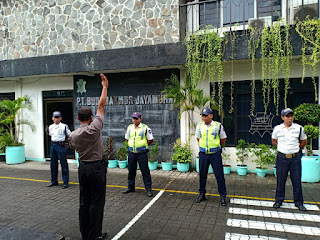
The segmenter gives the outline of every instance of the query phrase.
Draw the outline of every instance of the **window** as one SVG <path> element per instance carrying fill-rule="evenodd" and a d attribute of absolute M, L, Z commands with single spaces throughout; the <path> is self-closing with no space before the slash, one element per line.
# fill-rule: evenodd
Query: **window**
<path fill-rule="evenodd" d="M 7 99 L 10 100 L 14 100 L 15 98 L 15 92 L 9 92 L 7 93 L 0 93 L 0 101 L 3 100 Z"/>
<path fill-rule="evenodd" d="M 227 146 L 235 146 L 240 138 L 252 143 L 258 143 L 271 144 L 271 138 L 272 128 L 276 125 L 282 123 L 281 117 L 276 115 L 276 110 L 272 99 L 273 95 L 270 95 L 271 101 L 267 113 L 268 114 L 271 126 L 270 128 L 263 126 L 260 131 L 254 132 L 253 120 L 249 117 L 250 113 L 251 91 L 251 81 L 242 81 L 238 82 L 234 82 L 234 112 L 229 114 L 230 104 L 230 83 L 224 83 L 224 115 L 223 124 L 228 137 Z M 300 79 L 290 79 L 290 85 L 291 89 L 289 91 L 287 103 L 290 108 L 294 109 L 302 103 L 314 102 L 315 99 L 313 83 L 311 78 L 306 78 L 303 85 Z M 264 117 L 264 111 L 262 95 L 262 86 L 261 81 L 256 81 L 256 87 L 257 91 L 255 97 L 255 119 L 259 117 Z M 283 99 L 284 85 L 283 80 L 280 83 L 280 105 L 278 110 L 278 114 L 284 107 Z M 221 121 L 216 112 L 213 119 Z M 318 141 L 315 140 L 314 146 L 318 146 Z M 269 129 L 269 132 L 265 131 Z"/>
<path fill-rule="evenodd" d="M 195 0 L 180 6 L 187 8 L 187 31 L 192 33 L 207 26 L 211 26 L 215 28 L 224 28 L 223 31 L 229 31 L 231 26 L 233 31 L 247 28 L 251 20 L 258 19 L 269 25 L 274 21 L 278 21 L 280 17 L 285 18 L 288 11 L 287 6 L 291 6 L 292 11 L 297 11 L 300 5 L 294 4 L 292 2 L 297 0 Z M 314 3 L 309 5 L 315 9 L 318 5 Z M 299 0 L 300 1 L 319 1 L 317 0 Z M 236 27 L 237 24 L 240 27 Z"/>

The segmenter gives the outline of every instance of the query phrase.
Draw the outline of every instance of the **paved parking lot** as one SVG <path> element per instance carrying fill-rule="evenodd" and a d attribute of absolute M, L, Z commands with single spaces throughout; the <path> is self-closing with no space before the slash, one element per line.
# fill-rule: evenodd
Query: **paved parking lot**
<path fill-rule="evenodd" d="M 153 181 L 154 197 L 148 198 L 144 189 L 141 174 L 137 174 L 137 189 L 135 193 L 124 194 L 120 193 L 127 186 L 127 169 L 108 169 L 107 180 L 107 189 L 103 228 L 108 234 L 108 239 L 209 239 L 297 239 L 320 239 L 320 184 L 303 183 L 303 187 L 305 200 L 307 204 L 308 212 L 302 212 L 296 209 L 291 203 L 287 203 L 277 211 L 272 208 L 276 180 L 274 176 L 269 175 L 265 178 L 259 178 L 254 174 L 239 176 L 235 173 L 226 176 L 226 181 L 228 193 L 228 207 L 220 206 L 214 174 L 209 175 L 207 186 L 208 200 L 198 204 L 194 203 L 198 188 L 198 177 L 196 172 L 181 173 L 176 171 L 165 172 L 161 170 L 151 171 Z M 22 164 L 9 166 L 0 161 L 0 239 L 36 239 L 55 240 L 63 237 L 68 240 L 80 239 L 78 220 L 79 191 L 76 164 L 69 164 L 70 170 L 70 187 L 62 190 L 62 185 L 50 188 L 44 187 L 49 183 L 50 175 L 50 169 L 49 162 L 29 162 Z M 292 186 L 288 178 L 286 198 L 292 200 Z"/>

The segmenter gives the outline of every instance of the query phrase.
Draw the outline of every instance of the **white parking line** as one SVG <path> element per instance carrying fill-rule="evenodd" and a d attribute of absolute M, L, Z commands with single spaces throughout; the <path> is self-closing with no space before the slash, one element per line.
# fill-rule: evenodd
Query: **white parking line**
<path fill-rule="evenodd" d="M 226 233 L 225 238 L 225 240 L 285 240 L 287 239 L 271 237 L 263 236 L 252 235 L 248 235 L 233 233 Z"/>
<path fill-rule="evenodd" d="M 316 227 L 302 226 L 296 225 L 292 225 L 276 223 L 257 221 L 246 220 L 232 219 L 228 219 L 227 224 L 228 226 L 235 227 L 250 229 L 255 229 L 273 231 L 283 232 L 294 233 L 299 234 L 316 236 L 320 236 L 320 229 Z"/>
<path fill-rule="evenodd" d="M 116 240 L 120 238 L 134 223 L 138 221 L 139 218 L 151 207 L 161 196 L 164 192 L 164 190 L 162 190 L 144 207 L 125 227 L 117 234 L 117 235 L 112 238 L 112 240 Z"/>
<path fill-rule="evenodd" d="M 231 198 L 230 201 L 230 203 L 237 204 L 254 206 L 271 207 L 273 207 L 274 202 L 270 201 L 252 200 L 245 199 L 241 199 Z M 288 203 L 284 202 L 281 207 L 282 208 L 297 209 L 297 207 L 295 207 L 294 203 Z M 318 205 L 304 204 L 307 210 L 314 210 L 318 211 L 319 209 Z"/>
<path fill-rule="evenodd" d="M 297 213 L 291 213 L 274 211 L 260 210 L 237 208 L 230 207 L 229 209 L 229 213 L 243 215 L 257 216 L 273 218 L 288 219 L 293 220 L 297 220 L 315 222 L 320 222 L 320 215 L 316 215 Z"/>

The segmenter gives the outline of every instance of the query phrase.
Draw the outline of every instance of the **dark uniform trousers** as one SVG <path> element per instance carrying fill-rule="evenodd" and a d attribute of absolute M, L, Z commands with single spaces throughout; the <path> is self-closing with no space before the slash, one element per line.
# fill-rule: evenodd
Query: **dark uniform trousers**
<path fill-rule="evenodd" d="M 284 201 L 285 197 L 285 186 L 289 170 L 290 172 L 290 176 L 292 183 L 293 187 L 293 191 L 294 201 L 297 206 L 299 206 L 303 204 L 303 198 L 301 182 L 301 155 L 300 153 L 295 155 L 295 157 L 291 158 L 286 158 L 283 154 L 279 153 L 278 152 L 277 158 L 276 165 L 277 185 L 275 199 L 276 202 L 281 203 Z"/>
<path fill-rule="evenodd" d="M 106 190 L 106 166 L 103 160 L 92 162 L 80 162 L 78 173 L 80 188 L 80 203 L 79 214 L 80 230 L 83 240 L 92 240 L 102 235 L 102 226 L 104 210 Z"/>
<path fill-rule="evenodd" d="M 51 183 L 57 183 L 58 181 L 58 160 L 60 160 L 61 167 L 62 171 L 62 176 L 64 184 L 65 185 L 67 185 L 69 181 L 69 172 L 66 154 L 66 148 L 65 144 L 61 145 L 60 144 L 59 142 L 51 142 L 50 156 L 51 158 L 50 164 L 51 168 Z"/>
<path fill-rule="evenodd" d="M 148 165 L 148 159 L 147 152 L 142 152 L 137 153 L 129 152 L 128 157 L 128 168 L 129 172 L 128 177 L 128 188 L 133 189 L 135 188 L 135 182 L 137 167 L 137 163 L 139 163 L 139 167 L 142 173 L 144 183 L 146 191 L 151 191 L 151 187 L 152 183 L 150 172 Z"/>
<path fill-rule="evenodd" d="M 210 163 L 211 164 L 213 168 L 215 176 L 217 181 L 218 189 L 220 196 L 225 197 L 227 195 L 225 182 L 223 168 L 221 155 L 221 151 L 219 151 L 213 154 L 206 154 L 202 152 L 199 152 L 199 174 L 200 184 L 199 193 L 206 193 L 206 188 L 207 176 Z"/>

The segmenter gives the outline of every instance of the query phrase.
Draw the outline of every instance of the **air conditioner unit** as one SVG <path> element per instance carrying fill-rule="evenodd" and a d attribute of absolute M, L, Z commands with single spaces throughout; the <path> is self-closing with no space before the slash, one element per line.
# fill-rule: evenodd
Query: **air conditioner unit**
<path fill-rule="evenodd" d="M 255 23 L 253 22 L 258 22 L 262 21 L 263 22 L 265 26 L 271 26 L 272 24 L 272 16 L 267 16 L 263 17 L 259 17 L 258 19 L 254 18 L 249 18 L 248 21 L 249 25 Z"/>

